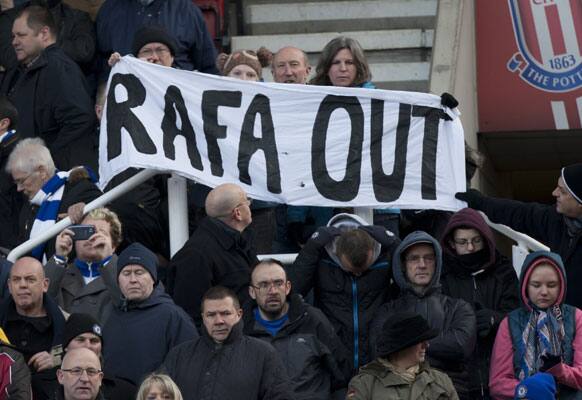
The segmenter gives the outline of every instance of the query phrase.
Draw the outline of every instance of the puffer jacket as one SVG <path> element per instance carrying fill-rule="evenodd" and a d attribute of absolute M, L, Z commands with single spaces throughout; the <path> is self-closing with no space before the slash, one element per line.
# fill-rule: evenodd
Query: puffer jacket
<path fill-rule="evenodd" d="M 369 354 L 369 326 L 380 305 L 391 297 L 390 264 L 391 255 L 400 240 L 383 229 L 371 235 L 377 242 L 374 252 L 374 261 L 367 271 L 358 276 L 344 270 L 335 253 L 335 240 L 323 245 L 314 236 L 305 244 L 293 265 L 289 270 L 289 277 L 295 292 L 305 296 L 313 289 L 315 306 L 321 309 L 334 327 L 347 352 L 351 355 L 351 370 L 355 373 L 359 367 L 372 360 Z M 356 216 L 348 214 L 338 214 L 332 218 L 328 224 L 328 228 L 332 226 L 341 229 L 357 229 L 366 226 L 365 222 Z"/>
<path fill-rule="evenodd" d="M 489 387 L 493 399 L 506 400 L 513 399 L 514 392 L 519 380 L 516 375 L 518 368 L 515 364 L 515 353 L 518 346 L 512 338 L 512 331 L 510 327 L 509 318 L 514 317 L 514 321 L 520 320 L 525 321 L 530 320 L 528 315 L 533 309 L 527 294 L 527 286 L 537 260 L 541 257 L 552 259 L 558 267 L 557 270 L 560 281 L 561 290 L 556 301 L 560 306 L 564 320 L 565 333 L 572 338 L 569 343 L 562 343 L 563 348 L 569 348 L 573 351 L 571 363 L 565 360 L 565 354 L 561 354 L 562 362 L 550 368 L 546 372 L 554 376 L 560 392 L 559 400 L 582 399 L 582 350 L 582 333 L 582 310 L 565 304 L 567 282 L 566 273 L 560 256 L 555 253 L 544 251 L 530 253 L 525 260 L 520 275 L 520 295 L 521 307 L 514 311 L 504 318 L 499 327 L 492 352 Z M 566 308 L 573 310 L 574 318 L 567 318 L 568 313 Z M 523 332 L 526 324 L 522 326 L 513 327 L 518 331 Z M 568 331 L 574 328 L 572 334 L 568 335 Z M 519 332 L 513 332 L 520 336 Z M 525 317 L 520 318 L 524 313 Z"/>
<path fill-rule="evenodd" d="M 447 375 L 437 370 L 430 368 L 427 363 L 421 364 L 419 373 L 416 375 L 415 380 L 411 383 L 392 371 L 388 365 L 384 364 L 380 360 L 376 360 L 361 368 L 360 373 L 351 380 L 349 385 L 347 397 L 348 400 L 400 399 L 419 400 L 458 400 L 458 396 L 450 379 Z"/>
<path fill-rule="evenodd" d="M 329 321 L 321 311 L 304 302 L 300 295 L 292 295 L 287 298 L 289 303 L 288 320 L 274 337 L 255 319 L 256 303 L 252 302 L 247 303 L 244 313 L 244 333 L 249 336 L 255 337 L 270 343 L 278 352 L 286 368 L 287 373 L 292 383 L 297 400 L 328 400 L 333 389 L 345 388 L 350 371 L 347 358 L 342 345 Z"/>
<path fill-rule="evenodd" d="M 443 250 L 443 269 L 441 278 L 442 292 L 450 297 L 463 299 L 472 306 L 477 316 L 482 318 L 491 319 L 492 323 L 478 331 L 475 351 L 468 363 L 468 369 L 474 372 L 470 374 L 469 389 L 475 393 L 486 393 L 488 387 L 491 352 L 499 324 L 506 314 L 519 306 L 518 281 L 517 276 L 510 261 L 496 250 L 493 233 L 479 213 L 473 209 L 465 208 L 454 214 L 450 219 L 443 233 L 441 243 Z M 479 251 L 465 255 L 457 255 L 451 243 L 454 232 L 457 228 L 468 229 L 475 229 L 480 233 L 484 241 L 484 248 Z"/>
<path fill-rule="evenodd" d="M 439 330 L 439 335 L 430 341 L 430 346 L 427 353 L 430 365 L 445 372 L 451 378 L 460 397 L 468 391 L 468 380 L 469 372 L 465 366 L 473 353 L 476 337 L 476 321 L 474 312 L 470 305 L 463 300 L 450 297 L 441 293 L 440 280 L 442 265 L 442 250 L 436 239 L 422 231 L 417 231 L 408 235 L 397 248 L 393 257 L 393 274 L 395 283 L 399 286 L 401 292 L 398 298 L 383 305 L 378 311 L 372 325 L 372 347 L 375 351 L 378 334 L 387 318 L 396 312 L 409 311 L 417 313 L 424 317 L 428 322 L 430 327 Z M 435 270 L 430 283 L 424 289 L 421 293 L 415 291 L 406 277 L 405 266 L 401 258 L 404 250 L 417 243 L 431 243 L 435 251 Z"/>

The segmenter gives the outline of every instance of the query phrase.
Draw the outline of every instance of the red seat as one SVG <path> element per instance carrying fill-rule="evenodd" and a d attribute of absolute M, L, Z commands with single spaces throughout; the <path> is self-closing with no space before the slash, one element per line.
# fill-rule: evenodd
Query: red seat
<path fill-rule="evenodd" d="M 225 25 L 225 4 L 224 0 L 193 0 L 193 3 L 197 5 L 201 9 L 209 32 L 213 40 L 218 51 L 222 51 L 223 40 L 226 34 Z"/>

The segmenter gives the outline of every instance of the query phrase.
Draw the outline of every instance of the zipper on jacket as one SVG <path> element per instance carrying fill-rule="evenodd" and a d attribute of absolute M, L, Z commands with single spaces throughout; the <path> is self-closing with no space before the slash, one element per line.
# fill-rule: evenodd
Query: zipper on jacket
<path fill-rule="evenodd" d="M 359 332 L 358 301 L 358 292 L 356 279 L 352 276 L 351 278 L 352 282 L 353 309 L 353 324 L 354 332 L 353 336 L 354 346 L 354 370 L 357 370 L 359 367 Z"/>

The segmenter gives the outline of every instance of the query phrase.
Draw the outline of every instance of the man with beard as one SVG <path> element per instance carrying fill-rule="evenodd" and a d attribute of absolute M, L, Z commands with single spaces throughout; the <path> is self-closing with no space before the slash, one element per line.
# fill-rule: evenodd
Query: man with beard
<path fill-rule="evenodd" d="M 330 322 L 320 310 L 305 303 L 300 295 L 294 294 L 290 295 L 291 284 L 281 263 L 273 259 L 267 259 L 256 265 L 252 272 L 249 293 L 254 302 L 248 303 L 244 313 L 244 331 L 247 335 L 259 338 L 268 342 L 278 351 L 285 365 L 293 386 L 297 399 L 329 399 L 333 390 L 345 387 L 347 377 L 350 371 L 342 346 Z"/>

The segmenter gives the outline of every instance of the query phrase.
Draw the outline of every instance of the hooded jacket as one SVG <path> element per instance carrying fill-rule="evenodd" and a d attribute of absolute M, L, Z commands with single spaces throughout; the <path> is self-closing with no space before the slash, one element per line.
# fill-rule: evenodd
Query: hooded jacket
<path fill-rule="evenodd" d="M 111 375 L 126 379 L 138 385 L 145 375 L 156 370 L 172 348 L 181 343 L 198 337 L 198 333 L 190 317 L 179 307 L 175 305 L 169 296 L 165 294 L 161 285 L 157 284 L 149 298 L 139 302 L 130 302 L 124 301 L 112 308 L 103 329 L 104 357 L 104 369 Z"/>
<path fill-rule="evenodd" d="M 393 257 L 393 277 L 401 292 L 399 297 L 383 305 L 378 311 L 372 325 L 373 338 L 372 343 L 373 349 L 377 340 L 377 332 L 381 332 L 381 328 L 388 317 L 395 312 L 410 311 L 420 314 L 427 320 L 431 328 L 439 330 L 439 335 L 430 341 L 430 346 L 427 353 L 430 365 L 445 372 L 451 377 L 460 396 L 468 390 L 467 383 L 469 373 L 465 366 L 473 352 L 476 338 L 476 324 L 475 315 L 470 305 L 463 300 L 450 297 L 441 293 L 440 278 L 442 267 L 442 251 L 438 242 L 430 235 L 421 231 L 416 231 L 408 235 L 397 248 Z M 416 244 L 430 244 L 435 250 L 435 269 L 430 283 L 421 291 L 416 292 L 406 277 L 405 267 L 402 258 L 405 250 Z"/>
<path fill-rule="evenodd" d="M 269 343 L 276 349 L 284 364 L 295 391 L 296 399 L 309 400 L 328 400 L 333 389 L 345 388 L 347 381 L 347 376 L 350 372 L 347 358 L 342 345 L 329 321 L 321 311 L 304 302 L 300 295 L 291 295 L 286 298 L 290 306 L 287 314 L 289 319 L 277 333 L 274 337 L 255 319 L 256 302 L 248 302 L 243 314 L 244 318 L 244 331 L 246 335 L 258 338 Z"/>
<path fill-rule="evenodd" d="M 477 314 L 481 313 L 482 317 L 492 318 L 493 324 L 479 331 L 475 351 L 468 363 L 469 370 L 474 371 L 470 376 L 470 389 L 480 391 L 488 388 L 488 380 L 491 352 L 499 324 L 505 315 L 519 306 L 518 281 L 515 271 L 509 260 L 501 255 L 496 249 L 493 233 L 479 213 L 473 209 L 465 208 L 454 214 L 450 219 L 443 233 L 441 243 L 443 250 L 443 269 L 441 278 L 442 292 L 450 297 L 463 299 L 471 305 Z M 465 229 L 474 229 L 479 232 L 484 241 L 484 246 L 482 250 L 466 255 L 457 255 L 451 244 L 455 230 L 460 228 Z"/>
<path fill-rule="evenodd" d="M 243 335 L 243 325 L 242 321 L 233 326 L 229 336 L 222 344 L 215 343 L 204 326 L 201 337 L 186 342 L 174 348 L 167 356 L 160 370 L 170 376 L 179 387 L 185 400 L 222 400 L 226 399 L 249 400 L 289 400 L 294 399 L 291 386 L 279 356 L 272 346 L 258 339 Z"/>
<path fill-rule="evenodd" d="M 369 345 L 369 329 L 371 321 L 380 305 L 389 299 L 392 292 L 390 288 L 390 263 L 391 255 L 399 241 L 394 235 L 390 236 L 385 229 L 378 229 L 370 234 L 376 242 L 373 255 L 374 260 L 371 266 L 361 275 L 357 276 L 343 269 L 335 251 L 335 239 L 330 241 L 324 245 L 316 237 L 321 233 L 332 232 L 331 226 L 341 230 L 357 229 L 368 225 L 357 216 L 348 214 L 338 214 L 329 221 L 327 228 L 320 228 L 304 246 L 289 271 L 289 276 L 295 291 L 305 297 L 313 288 L 315 306 L 321 309 L 335 329 L 348 354 L 351 354 L 351 371 L 356 372 L 359 367 L 371 361 Z"/>
<path fill-rule="evenodd" d="M 552 374 L 559 385 L 568 387 L 562 389 L 561 399 L 578 399 L 582 397 L 582 337 L 582 310 L 565 304 L 567 282 L 566 273 L 561 259 L 557 254 L 545 251 L 539 251 L 529 254 L 525 260 L 520 275 L 520 295 L 521 307 L 503 319 L 499 327 L 492 352 L 490 374 L 490 393 L 494 399 L 513 399 L 514 391 L 519 382 L 515 372 L 514 357 L 516 347 L 512 338 L 512 331 L 510 327 L 509 318 L 516 318 L 513 320 L 523 320 L 523 317 L 529 319 L 529 313 L 533 310 L 527 294 L 527 286 L 537 260 L 541 257 L 550 258 L 558 266 L 557 270 L 561 289 L 555 304 L 560 304 L 564 318 L 566 337 L 570 336 L 570 343 L 563 343 L 563 348 L 569 348 L 573 351 L 571 365 L 565 359 L 565 354 L 562 354 L 563 361 L 544 372 Z M 523 332 L 524 326 L 514 326 L 515 330 Z M 567 333 L 571 326 L 574 330 L 571 336 Z M 568 314 L 575 316 L 568 319 Z"/>

